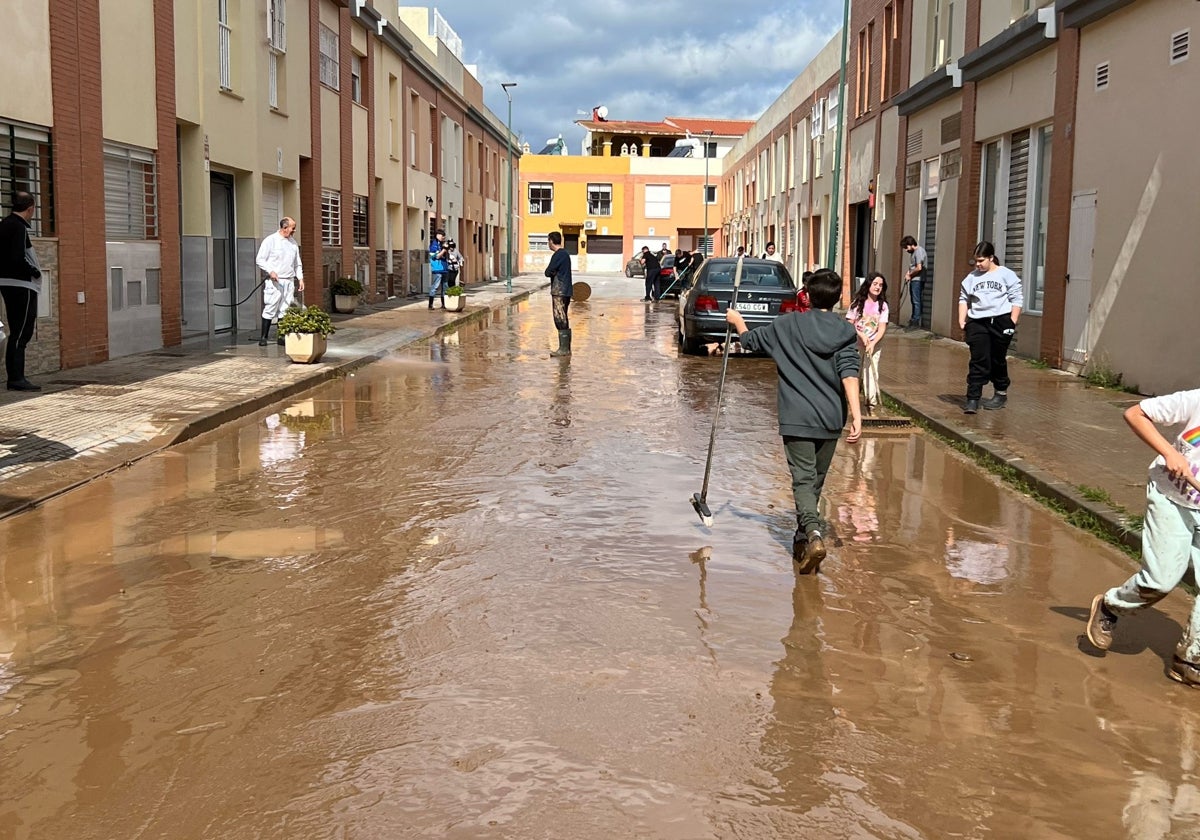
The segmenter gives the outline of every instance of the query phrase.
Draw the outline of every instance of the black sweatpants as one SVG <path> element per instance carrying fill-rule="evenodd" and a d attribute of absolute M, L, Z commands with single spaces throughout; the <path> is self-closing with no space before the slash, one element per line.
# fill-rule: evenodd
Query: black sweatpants
<path fill-rule="evenodd" d="M 997 391 L 1007 391 L 1010 383 L 1006 356 L 1013 334 L 1004 335 L 1004 330 L 1016 329 L 1010 314 L 1004 314 L 985 318 L 969 319 L 964 330 L 965 340 L 970 350 L 970 360 L 967 379 L 967 399 L 981 399 L 984 385 L 990 381 Z"/>
<path fill-rule="evenodd" d="M 23 287 L 0 286 L 0 296 L 3 300 L 5 309 L 4 323 L 9 334 L 5 352 L 5 362 L 7 382 L 15 382 L 25 379 L 25 350 L 34 333 L 37 315 L 37 292 Z"/>

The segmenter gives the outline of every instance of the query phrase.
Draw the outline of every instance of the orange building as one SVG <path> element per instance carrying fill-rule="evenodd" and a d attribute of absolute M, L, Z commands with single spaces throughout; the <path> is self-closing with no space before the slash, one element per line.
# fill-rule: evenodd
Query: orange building
<path fill-rule="evenodd" d="M 724 253 L 719 234 L 718 184 L 721 176 L 721 158 L 753 123 L 746 121 L 672 117 L 660 122 L 609 121 L 596 112 L 591 120 L 577 122 L 586 132 L 580 156 L 567 155 L 563 144 L 551 144 L 546 154 L 523 154 L 521 173 L 521 268 L 525 271 L 541 270 L 549 260 L 548 234 L 559 230 L 577 271 L 621 272 L 629 258 L 644 246 Z"/>

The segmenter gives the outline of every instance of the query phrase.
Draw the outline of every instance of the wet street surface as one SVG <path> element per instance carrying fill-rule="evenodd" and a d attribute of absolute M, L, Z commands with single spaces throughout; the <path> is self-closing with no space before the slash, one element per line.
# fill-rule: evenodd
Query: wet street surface
<path fill-rule="evenodd" d="M 641 280 L 593 277 L 593 299 L 572 309 L 575 357 L 549 359 L 554 332 L 546 293 L 269 410 L 134 465 L 0 525 L 0 838 L 1039 838 L 1200 836 L 1200 694 L 1164 678 L 1186 607 L 1179 596 L 1121 622 L 1112 651 L 1100 655 L 1081 637 L 1091 596 L 1130 574 L 1129 560 L 1019 497 L 924 435 L 891 430 L 839 448 L 824 496 L 834 540 L 819 577 L 796 577 L 790 557 L 793 504 L 775 418 L 775 370 L 767 359 L 731 358 L 709 496 L 716 526 L 704 529 L 687 499 L 701 487 L 720 359 L 678 357 L 669 303 L 640 304 Z"/>

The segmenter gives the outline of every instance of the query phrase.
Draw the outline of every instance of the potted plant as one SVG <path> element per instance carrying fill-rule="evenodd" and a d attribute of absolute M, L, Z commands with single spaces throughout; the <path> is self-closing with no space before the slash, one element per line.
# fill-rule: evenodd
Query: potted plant
<path fill-rule="evenodd" d="M 464 288 L 460 285 L 455 285 L 447 288 L 445 293 L 447 298 L 446 309 L 450 311 L 463 311 L 465 304 Z"/>
<path fill-rule="evenodd" d="M 331 285 L 331 293 L 333 297 L 333 307 L 336 312 L 346 314 L 354 312 L 358 301 L 358 297 L 363 293 L 363 285 L 354 277 L 338 277 Z"/>
<path fill-rule="evenodd" d="M 336 330 L 328 313 L 314 305 L 303 309 L 296 307 L 288 309 L 279 322 L 277 331 L 285 336 L 285 352 L 294 362 L 305 363 L 312 363 L 320 360 L 327 348 L 327 337 Z"/>

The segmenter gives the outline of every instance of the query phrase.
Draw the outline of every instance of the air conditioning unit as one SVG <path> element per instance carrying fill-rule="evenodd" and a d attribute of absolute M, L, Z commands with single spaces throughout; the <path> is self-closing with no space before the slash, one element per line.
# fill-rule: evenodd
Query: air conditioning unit
<path fill-rule="evenodd" d="M 589 231 L 596 230 L 597 226 L 597 221 L 590 219 L 583 221 L 583 229 Z"/>

